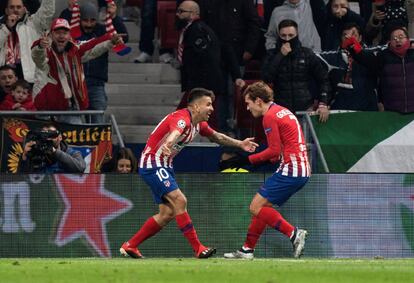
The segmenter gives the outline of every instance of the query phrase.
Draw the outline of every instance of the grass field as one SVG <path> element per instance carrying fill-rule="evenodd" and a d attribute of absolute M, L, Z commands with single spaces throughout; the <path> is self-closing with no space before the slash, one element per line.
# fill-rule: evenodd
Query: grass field
<path fill-rule="evenodd" d="M 197 283 L 208 282 L 234 282 L 238 283 L 247 282 L 281 283 L 286 282 L 297 283 L 301 282 L 314 283 L 369 282 L 386 282 L 390 283 L 399 282 L 405 283 L 414 282 L 414 259 L 392 260 L 338 260 L 316 259 L 293 260 L 283 259 L 256 259 L 251 261 L 235 260 L 226 260 L 219 258 L 214 258 L 206 260 L 188 259 L 147 259 L 143 260 L 121 259 L 96 259 L 92 258 L 78 259 L 0 259 L 0 282 L 4 283 L 21 282 L 54 282 L 112 282 L 193 282 Z"/>

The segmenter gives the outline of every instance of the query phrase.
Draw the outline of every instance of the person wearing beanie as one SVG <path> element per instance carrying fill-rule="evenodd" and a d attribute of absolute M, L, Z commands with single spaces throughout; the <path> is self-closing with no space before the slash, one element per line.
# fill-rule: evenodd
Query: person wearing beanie
<path fill-rule="evenodd" d="M 89 97 L 89 110 L 106 110 L 107 106 L 107 96 L 105 90 L 105 84 L 108 80 L 108 52 L 105 52 L 100 56 L 83 64 L 84 73 Z M 80 7 L 80 29 L 81 35 L 74 39 L 80 41 L 87 41 L 101 36 L 107 33 L 105 25 L 98 23 L 99 18 L 98 7 L 91 2 L 87 2 Z M 128 42 L 128 32 L 121 18 L 116 15 L 117 8 L 115 4 L 108 4 L 107 11 L 111 16 L 114 28 L 118 34 L 123 34 L 123 41 Z M 61 16 L 67 20 L 70 21 L 72 17 L 72 13 L 69 6 L 68 8 L 61 12 Z M 91 116 L 91 123 L 103 123 L 105 117 L 98 115 Z"/>

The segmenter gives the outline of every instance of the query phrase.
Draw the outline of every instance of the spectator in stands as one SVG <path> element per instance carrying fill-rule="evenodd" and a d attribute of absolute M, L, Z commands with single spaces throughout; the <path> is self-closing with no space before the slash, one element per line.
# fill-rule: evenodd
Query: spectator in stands
<path fill-rule="evenodd" d="M 0 67 L 0 103 L 2 102 L 6 95 L 10 93 L 11 91 L 12 85 L 17 81 L 17 77 L 15 71 L 15 70 L 12 66 L 6 65 Z"/>
<path fill-rule="evenodd" d="M 330 71 L 331 84 L 333 88 L 333 100 L 330 108 L 333 110 L 339 109 L 340 110 L 378 111 L 376 90 L 377 86 L 377 76 L 366 67 L 355 61 L 350 55 L 348 50 L 340 48 L 335 52 L 331 52 L 321 53 L 322 60 L 326 63 Z M 359 25 L 355 23 L 346 23 L 343 28 L 342 35 L 342 44 L 346 44 L 348 38 L 354 37 L 362 46 L 362 31 Z"/>
<path fill-rule="evenodd" d="M 321 62 L 312 50 L 302 46 L 298 36 L 298 26 L 296 22 L 292 20 L 284 20 L 280 22 L 278 30 L 279 38 L 277 41 L 276 48 L 269 50 L 267 58 L 265 60 L 262 73 L 264 82 L 273 83 L 273 89 L 275 93 L 275 102 L 287 108 L 292 112 L 312 110 L 316 110 L 320 116 L 320 121 L 324 122 L 327 121 L 329 114 L 328 105 L 329 99 L 328 94 L 330 90 L 328 75 Z M 315 99 L 309 91 L 311 79 L 316 81 L 319 87 L 319 94 Z M 316 99 L 316 107 L 313 106 Z"/>
<path fill-rule="evenodd" d="M 408 33 L 406 28 L 402 26 L 394 26 L 390 31 L 389 43 L 387 48 L 376 53 L 363 50 L 360 44 L 354 37 L 350 37 L 342 46 L 348 49 L 354 59 L 379 76 L 379 107 L 380 111 L 394 111 L 402 113 L 410 113 L 414 112 L 414 49 L 410 48 L 410 41 L 408 37 Z"/>
<path fill-rule="evenodd" d="M 127 148 L 121 148 L 116 156 L 117 162 L 116 172 L 119 173 L 125 174 L 126 173 L 136 173 L 137 167 L 137 161 L 131 149 Z"/>
<path fill-rule="evenodd" d="M 19 80 L 13 84 L 11 89 L 11 93 L 7 95 L 2 103 L 0 103 L 0 110 L 6 110 L 27 111 L 35 111 L 36 109 L 33 104 L 31 92 L 32 87 L 27 81 L 23 80 Z"/>
<path fill-rule="evenodd" d="M 63 142 L 62 134 L 54 124 L 48 124 L 39 129 L 28 133 L 25 141 L 24 150 L 19 165 L 19 172 L 26 173 L 78 173 L 83 173 L 86 168 L 86 164 L 80 152 L 68 146 L 64 140 Z"/>
<path fill-rule="evenodd" d="M 34 96 L 35 105 L 38 110 L 84 110 L 88 108 L 88 96 L 82 63 L 100 56 L 112 48 L 114 44 L 122 42 L 122 36 L 117 34 L 112 35 L 106 34 L 100 37 L 92 39 L 79 45 L 75 45 L 71 40 L 70 29 L 69 23 L 64 19 L 58 18 L 53 21 L 51 27 L 51 31 L 49 35 L 45 34 L 35 43 L 32 49 L 32 56 L 37 68 L 36 71 L 36 79 L 34 87 Z M 70 123 L 80 123 L 80 117 L 65 116 L 60 119 Z"/>
<path fill-rule="evenodd" d="M 107 106 L 107 96 L 105 90 L 105 84 L 108 80 L 108 52 L 105 52 L 100 56 L 83 64 L 83 66 L 88 93 L 89 101 L 89 110 L 106 110 Z M 88 2 L 80 6 L 80 20 L 81 36 L 75 39 L 81 41 L 85 41 L 102 36 L 106 33 L 106 26 L 98 23 L 98 10 L 95 4 Z M 124 42 L 128 42 L 128 35 L 127 30 L 121 18 L 116 15 L 117 7 L 113 2 L 112 4 L 108 4 L 107 11 L 111 16 L 114 27 L 117 33 L 125 35 L 123 38 Z M 70 7 L 61 13 L 61 18 L 64 18 L 70 22 L 72 14 Z M 103 123 L 105 118 L 101 115 L 92 115 L 91 123 Z"/>
<path fill-rule="evenodd" d="M 154 43 L 153 45 L 155 28 L 157 19 L 156 15 L 157 9 L 157 0 L 143 0 L 143 6 L 141 10 L 141 20 L 140 39 L 139 46 L 140 52 L 139 56 L 134 59 L 134 63 L 146 63 L 152 61 L 152 57 L 154 50 Z M 172 51 L 171 49 L 165 49 L 161 48 L 159 51 L 160 55 L 159 58 L 160 62 L 165 63 L 169 63 L 173 60 Z"/>
<path fill-rule="evenodd" d="M 30 83 L 34 82 L 35 65 L 30 55 L 30 49 L 34 41 L 40 37 L 42 32 L 49 29 L 50 24 L 55 11 L 55 0 L 43 0 L 40 7 L 36 13 L 32 15 L 29 14 L 22 0 L 8 0 L 4 18 L 0 24 L 0 67 L 7 64 L 16 66 L 17 74 L 19 78 L 23 78 Z"/>
<path fill-rule="evenodd" d="M 348 0 L 332 0 L 327 4 L 326 19 L 322 33 L 321 31 L 322 50 L 336 50 L 340 46 L 343 27 L 348 23 L 357 23 L 363 30 L 365 27 L 364 21 L 361 16 L 354 12 L 349 9 L 349 5 Z"/>
<path fill-rule="evenodd" d="M 177 9 L 177 27 L 180 31 L 180 36 L 178 48 L 178 59 L 181 64 L 181 87 L 184 94 L 178 108 L 179 109 L 186 107 L 188 94 L 193 88 L 202 87 L 211 90 L 217 95 L 222 95 L 224 92 L 224 84 L 221 66 L 221 54 L 220 43 L 214 31 L 201 20 L 199 16 L 199 7 L 197 3 L 193 1 L 183 1 Z M 217 119 L 218 118 L 214 117 L 212 124 L 216 127 Z"/>
<path fill-rule="evenodd" d="M 406 27 L 408 26 L 408 21 L 407 12 L 405 4 L 405 0 L 375 0 L 373 6 L 373 12 L 367 24 L 366 29 L 366 41 L 370 44 L 376 45 L 379 44 L 386 44 L 389 37 L 389 28 L 397 24 Z"/>
<path fill-rule="evenodd" d="M 305 48 L 307 47 L 315 51 L 321 51 L 321 40 L 314 22 L 312 9 L 310 0 L 286 0 L 283 5 L 274 9 L 272 13 L 267 31 L 265 35 L 266 39 L 266 49 L 269 50 L 275 48 L 278 38 L 278 26 L 280 22 L 286 19 L 290 19 L 298 23 L 300 40 Z M 323 1 L 318 2 L 322 11 L 325 7 L 325 6 Z M 312 0 L 313 2 L 318 0 Z"/>
<path fill-rule="evenodd" d="M 114 172 L 124 174 L 133 173 L 137 173 L 137 160 L 133 153 L 131 149 L 129 148 L 123 147 L 125 148 L 119 148 L 114 155 L 114 156 L 108 163 L 104 164 L 102 168 L 102 172 Z"/>
<path fill-rule="evenodd" d="M 227 132 L 233 131 L 234 105 L 234 82 L 239 82 L 237 79 L 241 79 L 244 72 L 244 67 L 252 58 L 258 46 L 261 34 L 260 29 L 260 19 L 252 0 L 230 0 L 226 1 L 218 0 L 198 0 L 200 7 L 201 18 L 214 31 L 221 43 L 221 50 L 222 54 L 221 59 L 223 62 L 223 78 L 227 85 L 223 94 L 218 97 L 218 112 L 220 113 L 219 126 L 220 130 Z"/>

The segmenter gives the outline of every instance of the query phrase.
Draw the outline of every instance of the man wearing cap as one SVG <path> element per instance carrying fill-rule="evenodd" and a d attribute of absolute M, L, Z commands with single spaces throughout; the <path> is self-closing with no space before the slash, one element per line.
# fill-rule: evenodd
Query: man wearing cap
<path fill-rule="evenodd" d="M 15 66 L 19 77 L 23 77 L 27 81 L 32 83 L 34 80 L 35 65 L 30 55 L 30 49 L 34 41 L 38 39 L 43 31 L 48 29 L 53 17 L 55 10 L 55 0 L 43 0 L 40 7 L 36 13 L 32 15 L 29 14 L 22 0 L 8 0 L 5 11 L 5 15 L 0 22 L 0 66 L 6 65 L 11 65 Z"/>
<path fill-rule="evenodd" d="M 106 52 L 94 60 L 91 60 L 83 64 L 86 82 L 89 98 L 89 110 L 106 110 L 107 106 L 107 98 L 105 90 L 105 84 L 108 80 L 108 53 Z M 103 25 L 98 23 L 98 10 L 96 5 L 90 2 L 87 2 L 80 7 L 80 20 L 81 36 L 75 39 L 81 41 L 86 41 L 104 35 L 106 32 L 106 27 Z M 117 33 L 127 35 L 122 38 L 126 43 L 128 39 L 127 30 L 120 17 L 116 15 L 117 6 L 113 3 L 108 5 L 107 10 L 111 16 L 114 27 Z M 70 22 L 72 15 L 70 7 L 62 12 L 60 17 L 64 18 Z M 104 122 L 103 116 L 93 115 L 91 122 L 94 123 L 100 123 Z"/>
<path fill-rule="evenodd" d="M 32 52 L 32 57 L 37 67 L 36 72 L 35 84 L 33 90 L 34 100 L 37 110 L 85 110 L 89 107 L 88 95 L 82 63 L 98 57 L 112 48 L 114 44 L 122 43 L 122 39 L 120 35 L 113 35 L 107 34 L 89 41 L 76 44 L 71 41 L 70 28 L 68 21 L 61 18 L 57 18 L 52 23 L 49 35 L 45 34 L 33 45 Z M 62 119 L 68 122 L 74 122 L 74 120 Z"/>

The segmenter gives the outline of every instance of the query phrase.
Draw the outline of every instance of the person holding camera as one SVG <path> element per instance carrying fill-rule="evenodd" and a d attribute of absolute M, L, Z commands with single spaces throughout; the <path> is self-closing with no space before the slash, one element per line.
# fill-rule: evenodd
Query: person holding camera
<path fill-rule="evenodd" d="M 66 142 L 63 142 L 62 135 L 53 123 L 45 126 L 38 130 L 30 131 L 26 137 L 26 142 L 24 146 L 24 151 L 21 157 L 19 171 L 23 173 L 41 172 L 42 173 L 83 173 L 86 167 L 86 164 L 80 152 L 68 146 Z"/>

